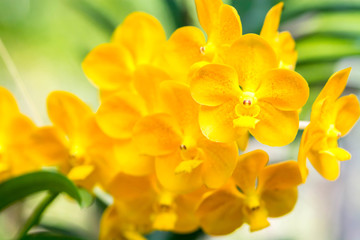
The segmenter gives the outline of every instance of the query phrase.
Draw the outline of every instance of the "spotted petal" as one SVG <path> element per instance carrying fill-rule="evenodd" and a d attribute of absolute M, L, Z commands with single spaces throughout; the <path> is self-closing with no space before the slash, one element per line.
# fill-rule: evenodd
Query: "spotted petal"
<path fill-rule="evenodd" d="M 227 101 L 238 97 L 241 93 L 238 83 L 237 75 L 234 69 L 226 65 L 214 64 L 208 64 L 199 69 L 193 75 L 190 84 L 190 88 L 192 96 L 198 103 L 203 105 L 210 106 L 217 106 Z"/>
<path fill-rule="evenodd" d="M 246 34 L 239 38 L 230 48 L 224 60 L 226 64 L 234 67 L 238 75 L 239 85 L 242 87 L 243 91 L 256 92 L 262 80 L 261 77 L 269 70 L 278 66 L 278 61 L 275 53 L 271 46 L 263 39 L 259 36 L 255 34 Z"/>
<path fill-rule="evenodd" d="M 260 86 L 258 90 L 255 94 L 258 99 L 262 101 L 265 101 L 271 104 L 275 107 L 279 109 L 287 111 L 291 111 L 299 109 L 305 104 L 308 98 L 309 94 L 309 88 L 307 83 L 305 79 L 299 74 L 294 71 L 289 70 L 285 69 L 275 69 L 269 71 L 262 77 L 262 81 Z"/>

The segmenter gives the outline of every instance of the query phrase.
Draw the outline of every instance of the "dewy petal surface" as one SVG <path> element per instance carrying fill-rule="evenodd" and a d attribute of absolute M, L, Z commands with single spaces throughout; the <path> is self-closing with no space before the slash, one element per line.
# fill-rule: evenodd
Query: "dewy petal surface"
<path fill-rule="evenodd" d="M 115 31 L 112 38 L 112 42 L 125 46 L 131 53 L 137 65 L 142 64 L 151 63 L 154 59 L 155 55 L 163 46 L 166 40 L 165 33 L 159 21 L 154 17 L 148 14 L 141 12 L 134 12 L 127 17 L 124 21 Z"/>
<path fill-rule="evenodd" d="M 335 128 L 341 132 L 342 137 L 346 135 L 351 129 L 355 124 L 359 118 L 360 114 L 360 108 L 359 101 L 355 95 L 351 94 L 352 95 L 345 96 L 338 99 L 335 103 L 335 113 L 336 117 L 335 122 Z"/>
<path fill-rule="evenodd" d="M 237 118 L 235 111 L 235 107 L 238 103 L 238 100 L 234 101 L 229 101 L 215 107 L 201 106 L 199 116 L 199 122 L 202 133 L 209 139 L 213 141 L 220 142 L 230 142 L 235 141 L 237 137 L 237 133 L 234 128 L 233 124 L 233 120 Z"/>
<path fill-rule="evenodd" d="M 255 34 L 246 34 L 241 37 L 230 47 L 224 60 L 225 63 L 229 65 L 234 67 L 238 75 L 239 85 L 242 87 L 243 91 L 256 92 L 262 80 L 260 77 L 269 70 L 278 66 L 278 61 L 275 52 L 267 42 L 259 36 Z"/>
<path fill-rule="evenodd" d="M 115 90 L 120 88 L 131 89 L 130 84 L 132 78 L 132 74 L 135 68 L 134 60 L 129 51 L 122 46 L 117 45 L 112 43 L 108 43 L 99 45 L 95 48 L 87 55 L 82 64 L 83 69 L 85 74 L 91 82 L 93 82 L 98 88 L 108 90 Z"/>
<path fill-rule="evenodd" d="M 63 91 L 55 91 L 50 93 L 47 99 L 47 104 L 48 114 L 51 120 L 55 126 L 59 128 L 67 134 L 69 138 L 73 138 L 76 134 L 78 130 L 82 125 L 85 119 L 93 114 L 91 109 L 81 100 L 76 96 L 70 93 Z"/>
<path fill-rule="evenodd" d="M 256 95 L 259 100 L 268 102 L 277 108 L 283 110 L 288 111 L 300 109 L 306 102 L 308 98 L 309 94 L 309 88 L 307 83 L 305 79 L 299 74 L 294 71 L 289 70 L 285 69 L 276 69 L 268 71 L 262 78 L 262 82 L 256 94 Z"/>
<path fill-rule="evenodd" d="M 208 106 L 217 106 L 225 102 L 238 97 L 241 93 L 241 91 L 238 84 L 237 75 L 234 69 L 226 65 L 214 64 L 207 64 L 196 71 L 190 83 L 190 88 L 192 97 L 200 104 Z"/>
<path fill-rule="evenodd" d="M 131 93 L 125 93 L 121 92 L 119 93 L 108 97 L 103 101 L 95 115 L 97 123 L 104 132 L 111 137 L 121 139 L 126 139 L 131 137 L 133 128 L 135 124 L 146 112 L 145 102 L 143 100 L 139 95 Z"/>
<path fill-rule="evenodd" d="M 153 156 L 157 156 L 169 154 L 174 152 L 179 149 L 182 142 L 182 133 L 180 128 L 178 124 L 173 117 L 167 114 L 161 113 L 147 116 L 138 121 L 134 128 L 133 134 L 133 138 L 135 143 L 139 149 L 140 153 L 149 155 Z"/>
<path fill-rule="evenodd" d="M 256 180 L 260 173 L 266 165 L 269 160 L 269 158 L 266 152 L 262 150 L 257 150 L 243 154 L 238 157 L 238 162 L 233 174 L 233 178 L 238 186 L 243 192 L 247 193 L 252 191 L 255 187 Z"/>
<path fill-rule="evenodd" d="M 268 103 L 259 101 L 259 105 L 261 108 L 260 112 L 257 118 L 260 120 L 256 125 L 255 129 L 250 129 L 250 133 L 260 142 L 267 145 L 272 146 L 282 146 L 286 145 L 290 143 L 295 139 L 298 129 L 299 122 L 298 111 L 282 111 L 276 108 Z"/>

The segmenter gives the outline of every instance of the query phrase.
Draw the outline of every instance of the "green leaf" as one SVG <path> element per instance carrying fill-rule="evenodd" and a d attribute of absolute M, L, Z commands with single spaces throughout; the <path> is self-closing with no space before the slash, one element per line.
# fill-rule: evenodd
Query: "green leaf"
<path fill-rule="evenodd" d="M 317 62 L 305 64 L 298 64 L 296 67 L 296 71 L 304 77 L 310 85 L 313 84 L 322 84 L 327 81 L 327 80 L 333 73 L 335 71 L 336 61 L 332 61 L 334 62 Z"/>
<path fill-rule="evenodd" d="M 30 234 L 22 238 L 22 240 L 83 240 L 80 238 L 70 236 L 57 234 L 49 233 L 37 233 L 33 234 Z"/>
<path fill-rule="evenodd" d="M 72 181 L 71 181 L 65 176 L 61 174 L 54 172 L 40 171 L 27 174 L 10 179 L 0 184 L 0 211 L 15 202 L 34 193 L 42 191 L 47 190 L 53 193 L 59 193 L 63 192 L 67 194 L 78 202 L 80 206 L 86 205 L 89 201 L 82 198 L 82 194 L 80 194 L 79 190 Z"/>
<path fill-rule="evenodd" d="M 324 36 L 318 35 L 320 36 L 313 36 L 297 41 L 297 48 L 299 55 L 298 59 L 298 63 L 305 63 L 321 61 L 333 61 L 343 57 L 349 56 L 360 55 L 360 43 L 357 39 L 335 38 L 337 37 Z"/>
<path fill-rule="evenodd" d="M 360 11 L 336 11 L 334 12 L 324 12 L 308 16 L 308 17 L 287 22 L 284 29 L 291 29 L 292 35 L 296 38 L 302 37 L 308 35 L 321 34 L 332 35 L 340 38 L 344 37 L 353 38 L 358 38 L 360 35 Z"/>
<path fill-rule="evenodd" d="M 328 12 L 342 10 L 342 11 L 347 10 L 360 10 L 360 1 L 352 0 L 315 0 L 317 1 L 311 0 L 288 0 L 284 1 L 285 5 L 284 11 L 282 15 L 282 20 L 285 21 L 291 18 L 294 18 L 304 13 L 308 13 L 312 11 L 324 11 Z"/>

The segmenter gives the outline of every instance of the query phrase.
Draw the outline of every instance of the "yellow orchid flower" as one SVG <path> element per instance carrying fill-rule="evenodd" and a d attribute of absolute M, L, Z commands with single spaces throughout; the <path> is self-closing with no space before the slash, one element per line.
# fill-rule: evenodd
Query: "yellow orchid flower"
<path fill-rule="evenodd" d="M 16 101 L 10 92 L 4 88 L 0 87 L 0 158 L 0 182 L 12 177 L 41 168 L 40 167 L 37 162 L 30 158 L 27 153 L 29 136 L 37 129 L 33 122 L 19 111 Z"/>
<path fill-rule="evenodd" d="M 48 97 L 47 102 L 48 112 L 50 119 L 53 123 L 55 127 L 43 127 L 38 129 L 32 136 L 32 152 L 33 158 L 40 160 L 44 166 L 58 166 L 61 171 L 77 184 L 91 190 L 96 183 L 105 184 L 107 180 L 111 179 L 112 175 L 117 173 L 117 167 L 113 162 L 114 154 L 112 150 L 112 139 L 106 136 L 99 128 L 94 118 L 94 114 L 88 106 L 73 94 L 61 91 L 54 91 Z"/>
<path fill-rule="evenodd" d="M 236 165 L 237 149 L 235 142 L 229 143 L 217 143 L 207 140 L 201 133 L 198 120 L 199 105 L 191 98 L 189 87 L 183 83 L 172 81 L 165 81 L 160 86 L 160 94 L 165 112 L 147 116 L 139 120 L 136 124 L 133 131 L 133 138 L 140 152 L 140 153 L 156 157 L 155 164 L 155 169 L 157 177 L 164 188 L 173 192 L 180 193 L 189 192 L 199 188 L 204 184 L 211 188 L 217 188 L 224 184 L 231 175 Z"/>
<path fill-rule="evenodd" d="M 172 35 L 165 46 L 163 53 L 162 65 L 166 67 L 167 71 L 176 79 L 187 82 L 187 74 L 192 64 L 202 61 L 206 61 L 210 62 L 217 61 L 221 61 L 221 56 L 225 49 L 226 49 L 242 35 L 242 28 L 240 18 L 235 8 L 227 4 L 223 4 L 221 0 L 195 0 L 198 17 L 201 25 L 207 35 L 207 40 L 201 30 L 192 26 L 188 26 L 177 29 Z"/>
<path fill-rule="evenodd" d="M 270 45 L 258 35 L 248 34 L 243 36 L 231 46 L 225 59 L 227 65 L 217 64 L 207 64 L 199 67 L 191 76 L 190 88 L 192 96 L 196 102 L 202 105 L 200 110 L 199 119 L 200 126 L 204 135 L 211 140 L 221 142 L 232 142 L 249 131 L 260 143 L 272 146 L 282 146 L 291 143 L 297 134 L 299 124 L 298 111 L 307 101 L 309 94 L 309 89 L 306 81 L 297 73 L 290 70 L 277 68 L 278 64 L 277 57 Z"/>
<path fill-rule="evenodd" d="M 301 141 L 298 158 L 300 169 L 304 183 L 308 173 L 306 166 L 306 158 L 308 158 L 316 170 L 327 180 L 336 180 L 340 173 L 339 161 L 349 160 L 352 156 L 346 150 L 339 148 L 337 142 L 339 138 L 345 136 L 352 128 L 360 116 L 360 108 L 359 101 L 356 96 L 352 94 L 347 96 L 339 97 L 345 88 L 348 77 L 351 69 L 349 68 L 337 72 L 332 75 L 316 99 L 312 107 L 311 119 L 310 123 L 305 129 Z"/>
<path fill-rule="evenodd" d="M 290 33 L 286 31 L 279 33 L 278 31 L 280 20 L 281 13 L 284 5 L 282 1 L 270 9 L 266 16 L 263 26 L 259 35 L 264 38 L 273 48 L 279 60 L 279 67 L 294 70 L 296 64 L 297 56 L 297 52 L 295 49 L 295 42 Z"/>
<path fill-rule="evenodd" d="M 115 240 L 147 240 L 142 234 L 147 234 L 152 230 L 146 226 L 142 226 L 138 223 L 131 223 L 124 213 L 120 210 L 126 210 L 126 207 L 120 207 L 121 203 L 116 203 L 116 206 L 114 205 L 109 206 L 105 211 L 102 216 L 100 224 L 100 233 L 99 240 L 106 240 L 110 239 Z"/>
<path fill-rule="evenodd" d="M 201 189 L 193 193 L 184 195 L 178 195 L 164 190 L 157 182 L 155 176 L 151 175 L 145 176 L 132 176 L 121 173 L 119 173 L 107 187 L 108 192 L 114 197 L 114 205 L 107 210 L 103 216 L 100 232 L 101 239 L 109 239 L 105 237 L 110 235 L 116 239 L 132 239 L 131 236 L 135 239 L 141 239 L 141 234 L 148 233 L 153 230 L 172 231 L 182 233 L 191 232 L 195 230 L 199 227 L 198 221 L 195 215 L 195 210 L 205 190 Z"/>
<path fill-rule="evenodd" d="M 145 100 L 138 94 L 132 93 L 117 92 L 104 100 L 101 104 L 95 115 L 96 121 L 102 131 L 108 136 L 114 139 L 113 147 L 114 151 L 114 160 L 119 170 L 126 174 L 138 176 L 148 175 L 154 171 L 154 161 L 153 157 L 140 154 L 132 138 L 133 128 L 139 119 L 140 119 L 148 113 Z"/>
<path fill-rule="evenodd" d="M 98 46 L 89 53 L 82 64 L 83 69 L 87 77 L 101 90 L 106 92 L 121 91 L 134 91 L 133 81 L 134 77 L 137 73 L 138 67 L 144 65 L 154 66 L 158 53 L 166 41 L 165 33 L 161 25 L 156 18 L 148 14 L 140 12 L 136 12 L 129 15 L 119 27 L 115 31 L 112 38 L 112 41 Z"/>
<path fill-rule="evenodd" d="M 212 235 L 220 235 L 229 234 L 245 223 L 250 224 L 250 231 L 256 231 L 269 226 L 268 217 L 279 217 L 285 215 L 293 209 L 297 199 L 297 187 L 301 182 L 301 178 L 297 163 L 294 161 L 289 161 L 265 166 L 268 161 L 268 155 L 263 150 L 257 150 L 239 156 L 238 164 L 234 172 L 233 177 L 234 182 L 230 182 L 222 188 L 214 191 L 205 197 L 198 208 L 197 213 L 202 227 L 205 232 Z"/>

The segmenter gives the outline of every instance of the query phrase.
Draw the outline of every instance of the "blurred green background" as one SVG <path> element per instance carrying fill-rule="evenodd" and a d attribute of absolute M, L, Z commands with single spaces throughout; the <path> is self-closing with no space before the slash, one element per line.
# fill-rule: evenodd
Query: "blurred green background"
<path fill-rule="evenodd" d="M 132 11 L 144 11 L 157 17 L 164 27 L 168 36 L 177 28 L 186 25 L 199 25 L 193 0 L 0 0 L 0 38 L 11 58 L 16 68 L 18 79 L 29 94 L 30 102 L 25 98 L 10 72 L 15 69 L 9 69 L 0 57 L 0 85 L 9 89 L 16 97 L 22 111 L 41 125 L 49 123 L 46 113 L 46 97 L 52 90 L 65 90 L 76 94 L 95 110 L 99 103 L 97 90 L 88 82 L 81 69 L 81 62 L 89 51 L 99 44 L 108 42 L 114 29 Z M 331 74 L 338 70 L 348 67 L 352 67 L 347 91 L 359 95 L 360 81 L 360 0 L 284 0 L 285 7 L 282 17 L 281 29 L 290 31 L 296 40 L 299 57 L 296 69 L 309 83 L 312 92 L 309 101 L 302 113 L 302 120 L 308 120 L 310 107 L 315 97 Z M 314 170 L 310 168 L 310 177 L 306 184 L 300 187 L 299 201 L 294 211 L 284 218 L 271 220 L 272 227 L 250 235 L 247 226 L 231 235 L 212 239 L 277 239 L 301 240 L 316 239 L 324 240 L 349 239 L 358 239 L 360 235 L 360 173 L 359 127 L 357 127 L 339 144 L 353 153 L 353 160 L 342 164 L 342 176 L 335 182 L 328 182 L 320 178 Z M 95 204 L 89 209 L 81 210 L 67 198 L 58 199 L 45 215 L 42 224 L 44 228 L 75 235 L 87 239 L 97 239 L 99 219 L 101 215 L 101 204 Z M 225 2 L 237 8 L 242 21 L 244 33 L 259 33 L 267 11 L 279 1 L 272 0 L 234 0 Z M 21 204 L 17 204 L 0 215 L 0 239 L 9 239 L 30 212 L 41 196 L 35 196 Z M 273 161 L 284 160 L 290 156 L 296 158 L 298 141 L 286 148 L 272 148 L 260 146 L 252 140 L 250 149 L 262 147 L 268 151 Z M 148 237 L 153 240 L 170 239 L 187 239 L 208 238 L 199 232 L 188 236 L 181 236 L 157 232 Z M 4 49 L 0 48 L 1 56 L 5 56 Z"/>

